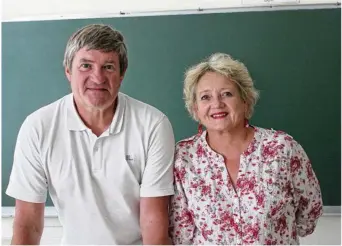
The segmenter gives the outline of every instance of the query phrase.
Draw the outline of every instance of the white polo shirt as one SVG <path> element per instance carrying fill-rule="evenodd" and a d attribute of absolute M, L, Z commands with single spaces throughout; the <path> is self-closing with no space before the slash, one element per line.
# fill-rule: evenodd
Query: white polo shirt
<path fill-rule="evenodd" d="M 17 199 L 29 202 L 40 203 L 45 202 L 49 191 L 63 228 L 63 235 L 62 244 L 142 244 L 139 222 L 140 197 L 155 197 L 173 195 L 173 162 L 175 142 L 172 127 L 167 117 L 155 108 L 119 92 L 117 108 L 111 125 L 101 136 L 97 137 L 84 125 L 75 108 L 72 93 L 53 103 L 38 110 L 26 118 L 19 132 L 15 150 L 13 167 L 6 194 Z"/>

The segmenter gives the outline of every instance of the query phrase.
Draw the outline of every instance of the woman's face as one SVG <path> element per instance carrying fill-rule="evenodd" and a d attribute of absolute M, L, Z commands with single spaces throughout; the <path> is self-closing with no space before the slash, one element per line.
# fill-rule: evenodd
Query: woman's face
<path fill-rule="evenodd" d="M 208 131 L 229 131 L 237 127 L 244 126 L 245 117 L 245 113 L 247 109 L 247 104 L 242 99 L 236 84 L 226 77 L 216 72 L 206 72 L 200 79 L 197 85 L 196 92 L 196 100 L 194 106 L 194 111 L 201 124 L 205 126 Z"/>

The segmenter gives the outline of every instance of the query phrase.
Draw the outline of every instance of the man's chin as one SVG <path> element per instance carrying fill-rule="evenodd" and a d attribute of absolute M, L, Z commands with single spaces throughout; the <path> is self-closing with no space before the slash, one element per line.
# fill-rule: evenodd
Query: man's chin
<path fill-rule="evenodd" d="M 111 107 L 113 107 L 114 102 L 107 100 L 105 101 L 88 101 L 87 103 L 87 107 L 94 110 L 105 110 Z"/>

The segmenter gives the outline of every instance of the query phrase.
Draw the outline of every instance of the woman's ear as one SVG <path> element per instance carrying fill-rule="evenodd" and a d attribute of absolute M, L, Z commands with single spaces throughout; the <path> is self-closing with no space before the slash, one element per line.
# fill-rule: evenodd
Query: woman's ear
<path fill-rule="evenodd" d="M 193 112 L 195 116 L 195 118 L 198 118 L 198 107 L 196 101 L 193 105 Z"/>
<path fill-rule="evenodd" d="M 244 113 L 246 119 L 248 115 L 248 110 L 249 106 L 247 102 L 245 100 L 244 105 Z"/>

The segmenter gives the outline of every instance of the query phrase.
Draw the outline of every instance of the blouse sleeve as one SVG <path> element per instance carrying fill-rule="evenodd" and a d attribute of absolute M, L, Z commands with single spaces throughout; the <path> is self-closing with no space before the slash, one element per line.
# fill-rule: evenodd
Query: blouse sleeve
<path fill-rule="evenodd" d="M 291 159 L 291 166 L 290 164 L 292 178 L 294 187 L 294 193 L 296 204 L 298 204 L 296 214 L 297 234 L 302 237 L 306 236 L 312 233 L 316 226 L 318 219 L 322 214 L 323 210 L 323 205 L 320 187 L 316 176 L 312 168 L 311 163 L 306 154 L 304 150 L 300 144 L 293 140 L 292 152 Z"/>
<path fill-rule="evenodd" d="M 184 182 L 187 178 L 185 177 L 187 176 L 185 167 L 182 164 L 183 158 L 178 154 L 180 151 L 177 147 L 176 152 L 174 172 L 174 188 L 175 194 L 171 198 L 170 206 L 169 227 L 169 234 L 171 238 L 173 244 L 177 245 L 186 244 L 186 245 L 193 244 L 193 240 L 195 228 L 195 226 L 193 218 L 193 214 L 189 208 L 186 195 L 184 191 Z"/>

